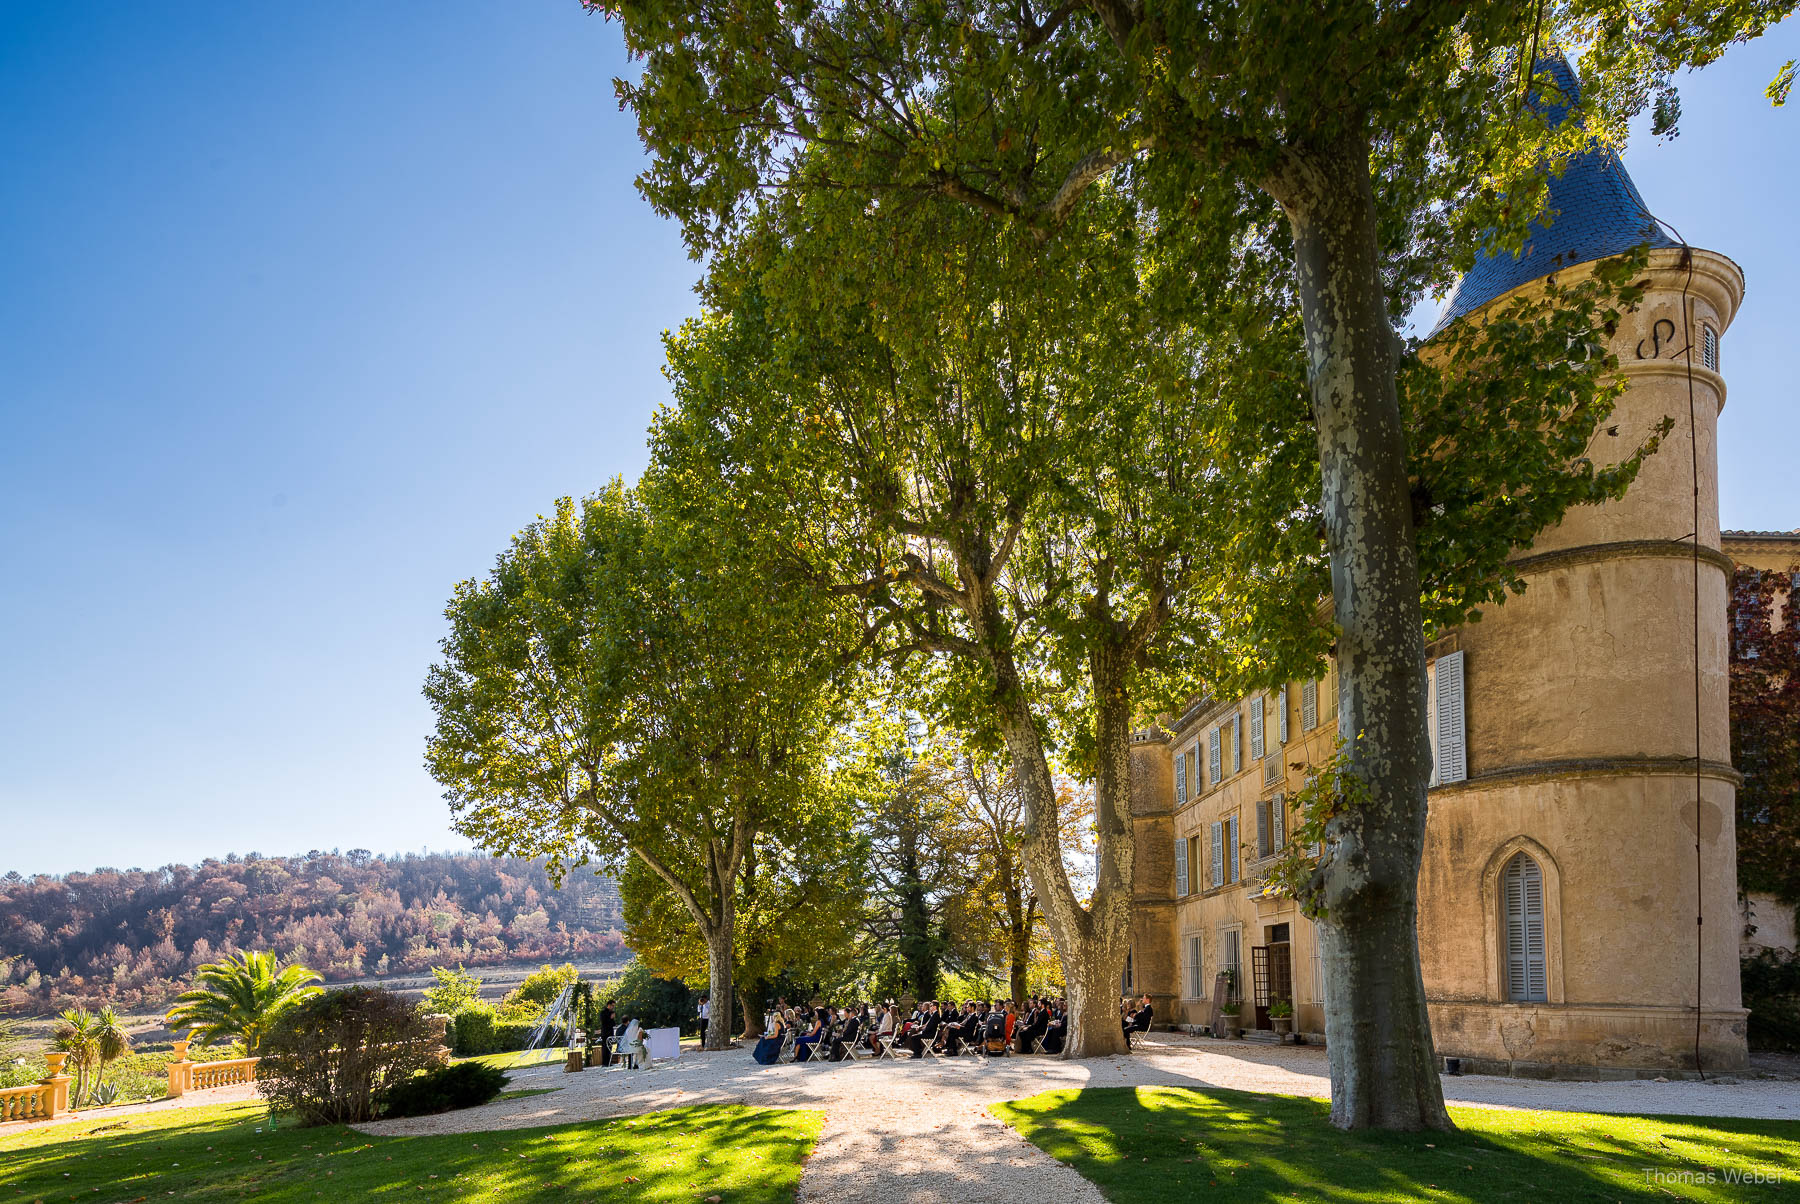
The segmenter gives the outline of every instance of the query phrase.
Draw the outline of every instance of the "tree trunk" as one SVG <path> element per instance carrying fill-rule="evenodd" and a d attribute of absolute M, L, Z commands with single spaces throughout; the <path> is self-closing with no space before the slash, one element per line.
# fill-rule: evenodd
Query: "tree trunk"
<path fill-rule="evenodd" d="M 739 1035 L 742 1040 L 755 1040 L 761 1036 L 761 1029 L 758 1015 L 761 1010 L 761 1000 L 752 1001 L 741 989 L 739 995 L 739 1005 L 743 1014 L 743 1029 Z"/>
<path fill-rule="evenodd" d="M 1130 815 L 1130 702 L 1126 674 L 1128 656 L 1109 646 L 1094 651 L 1090 662 L 1096 709 L 1096 820 L 1098 852 L 1094 895 L 1085 908 L 1075 896 L 1062 861 L 1055 786 L 1037 726 L 1014 676 L 1001 675 L 1001 725 L 1019 781 L 1025 813 L 1021 856 L 1062 961 L 1069 1006 L 1069 1031 L 1062 1057 L 1085 1058 L 1129 1053 L 1118 1013 L 1121 979 L 1130 944 L 1134 844 Z"/>
<path fill-rule="evenodd" d="M 1333 1123 L 1342 1128 L 1449 1129 L 1426 1010 L 1416 931 L 1417 886 L 1424 839 L 1429 761 L 1423 632 L 1405 442 L 1395 384 L 1396 344 L 1383 288 L 1367 135 L 1358 134 L 1326 146 L 1291 149 L 1268 187 L 1290 219 L 1323 481 L 1322 504 L 1331 563 L 1337 642 L 1339 733 L 1348 750 L 1350 773 L 1368 785 L 1366 800 L 1332 822 L 1320 871 L 1327 917 L 1321 928 Z"/>
<path fill-rule="evenodd" d="M 707 1050 L 722 1050 L 736 1047 L 731 1027 L 734 995 L 733 976 L 733 918 L 728 907 L 720 922 L 706 934 L 709 968 L 709 1015 L 702 1047 Z"/>

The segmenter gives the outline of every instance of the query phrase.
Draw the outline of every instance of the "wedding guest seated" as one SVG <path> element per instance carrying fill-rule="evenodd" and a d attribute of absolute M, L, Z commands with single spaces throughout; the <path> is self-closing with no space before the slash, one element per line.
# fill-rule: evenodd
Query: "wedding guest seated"
<path fill-rule="evenodd" d="M 823 1040 L 825 1033 L 825 1017 L 822 1010 L 814 1009 L 812 1016 L 811 1026 L 796 1037 L 796 1047 L 794 1060 L 798 1062 L 810 1060 L 817 1055 L 819 1043 Z"/>
<path fill-rule="evenodd" d="M 851 1048 L 855 1045 L 858 1035 L 862 1030 L 862 1017 L 852 1012 L 843 1022 L 831 1047 L 831 1061 L 841 1061 L 849 1057 Z"/>
<path fill-rule="evenodd" d="M 1066 1008 L 1060 1000 L 1050 1008 L 1041 1042 L 1044 1052 L 1048 1054 L 1060 1054 L 1063 1050 L 1066 1042 L 1068 1024 Z"/>
<path fill-rule="evenodd" d="M 1129 1048 L 1133 1034 L 1146 1033 L 1150 1031 L 1154 1013 L 1150 996 L 1147 994 L 1141 997 L 1141 1006 L 1123 1022 L 1124 1033 Z"/>

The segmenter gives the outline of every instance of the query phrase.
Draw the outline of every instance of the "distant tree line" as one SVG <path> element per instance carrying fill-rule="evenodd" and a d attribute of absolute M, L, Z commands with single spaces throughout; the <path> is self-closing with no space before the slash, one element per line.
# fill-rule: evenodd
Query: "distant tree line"
<path fill-rule="evenodd" d="M 159 1002 L 173 997 L 196 967 L 242 950 L 267 950 L 316 970 L 329 981 L 425 970 L 436 964 L 494 965 L 517 961 L 623 956 L 618 889 L 612 881 L 577 868 L 557 888 L 539 859 L 444 853 L 379 856 L 359 849 L 280 858 L 251 854 L 150 870 L 102 868 L 90 873 L 25 876 L 15 871 L 0 878 L 0 1008 L 33 1009 L 68 1001 Z"/>

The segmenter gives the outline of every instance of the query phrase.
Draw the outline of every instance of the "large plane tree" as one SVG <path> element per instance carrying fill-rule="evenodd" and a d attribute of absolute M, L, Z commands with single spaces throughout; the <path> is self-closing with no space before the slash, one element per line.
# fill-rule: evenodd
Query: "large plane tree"
<path fill-rule="evenodd" d="M 1175 5 L 1138 0 L 894 0 L 821 4 L 788 0 L 607 0 L 644 72 L 618 85 L 656 159 L 639 184 L 657 207 L 680 218 L 697 253 L 729 244 L 772 198 L 799 193 L 862 195 L 871 224 L 920 204 L 957 205 L 1041 245 L 1107 237 L 1079 215 L 1121 174 L 1158 205 L 1153 238 L 1193 273 L 1192 306 L 1284 279 L 1298 327 L 1241 331 L 1245 343 L 1290 338 L 1306 363 L 1338 663 L 1340 729 L 1360 802 L 1335 818 L 1321 881 L 1334 1121 L 1349 1127 L 1445 1127 L 1413 930 L 1429 768 L 1422 635 L 1431 608 L 1466 611 L 1495 598 L 1517 533 L 1466 542 L 1459 571 L 1471 588 L 1445 602 L 1423 590 L 1422 559 L 1446 541 L 1427 528 L 1456 511 L 1419 489 L 1400 376 L 1414 361 L 1395 333 L 1403 314 L 1472 258 L 1483 238 L 1516 247 L 1541 198 L 1543 173 L 1589 137 L 1622 141 L 1627 119 L 1650 106 L 1659 133 L 1674 130 L 1680 113 L 1672 73 L 1708 62 L 1792 10 L 1791 0 L 1517 3 L 1225 0 Z M 1580 45 L 1589 87 L 1573 121 L 1550 130 L 1525 101 L 1540 51 Z M 1073 917 L 1046 899 L 1046 918 L 1064 941 Z M 1529 395 L 1537 363 L 1514 386 Z"/>

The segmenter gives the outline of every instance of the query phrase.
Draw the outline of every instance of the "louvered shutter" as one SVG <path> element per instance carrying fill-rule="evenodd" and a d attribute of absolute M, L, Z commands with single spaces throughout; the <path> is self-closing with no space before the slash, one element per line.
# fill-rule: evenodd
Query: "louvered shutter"
<path fill-rule="evenodd" d="M 1250 755 L 1252 760 L 1261 760 L 1265 754 L 1265 731 L 1264 698 L 1260 694 L 1250 701 Z"/>
<path fill-rule="evenodd" d="M 1434 787 L 1439 784 L 1438 767 L 1439 730 L 1437 720 L 1436 661 L 1427 664 L 1427 707 L 1428 745 L 1431 755 L 1431 770 L 1428 785 Z"/>
<path fill-rule="evenodd" d="M 1271 808 L 1274 850 L 1279 851 L 1285 846 L 1285 817 L 1286 797 L 1284 793 L 1279 793 L 1274 797 Z"/>
<path fill-rule="evenodd" d="M 1209 760 L 1209 783 L 1216 784 L 1222 779 L 1221 736 L 1221 728 L 1215 727 L 1208 734 Z"/>
<path fill-rule="evenodd" d="M 1521 852 L 1509 862 L 1503 876 L 1506 918 L 1506 956 L 1507 994 L 1510 1001 L 1547 1001 L 1547 983 L 1545 963 L 1542 874 L 1537 862 Z"/>
<path fill-rule="evenodd" d="M 1463 652 L 1458 651 L 1439 657 L 1435 667 L 1435 701 L 1437 738 L 1436 761 L 1436 778 L 1439 785 L 1463 781 L 1467 776 L 1465 741 L 1464 678 Z"/>
<path fill-rule="evenodd" d="M 1233 716 L 1230 723 L 1229 752 L 1230 774 L 1235 775 L 1242 771 L 1242 718 L 1241 713 Z"/>
<path fill-rule="evenodd" d="M 1215 820 L 1211 825 L 1211 884 L 1215 887 L 1222 886 L 1224 882 L 1223 839 L 1223 823 Z"/>
<path fill-rule="evenodd" d="M 1229 881 L 1236 884 L 1240 879 L 1240 837 L 1238 816 L 1234 815 L 1227 821 L 1228 827 L 1226 835 L 1228 850 Z"/>
<path fill-rule="evenodd" d="M 1525 917 L 1525 949 L 1527 998 L 1534 1001 L 1547 1001 L 1542 886 L 1541 870 L 1536 861 L 1525 857 L 1523 864 L 1523 897 Z"/>
<path fill-rule="evenodd" d="M 1174 843 L 1175 857 L 1176 895 L 1179 899 L 1189 894 L 1189 863 L 1187 842 L 1185 838 L 1176 838 Z"/>
<path fill-rule="evenodd" d="M 1175 794 L 1177 807 L 1184 805 L 1186 801 L 1187 786 L 1186 775 L 1186 758 L 1184 754 L 1178 754 L 1175 759 Z"/>
<path fill-rule="evenodd" d="M 1525 910 L 1522 866 L 1516 857 L 1507 867 L 1503 879 L 1505 901 L 1507 998 L 1513 1001 L 1523 1001 L 1526 997 L 1525 928 Z"/>
<path fill-rule="evenodd" d="M 1278 742 L 1284 746 L 1289 740 L 1289 722 L 1288 709 L 1289 687 L 1285 684 L 1279 688 L 1277 696 L 1277 712 Z"/>
<path fill-rule="evenodd" d="M 1268 800 L 1263 800 L 1258 802 L 1257 811 L 1257 841 L 1258 855 L 1263 858 L 1271 855 L 1272 847 L 1270 843 L 1271 833 L 1269 806 Z"/>
<path fill-rule="evenodd" d="M 1301 693 L 1301 728 L 1302 732 L 1311 730 L 1318 724 L 1318 681 L 1302 682 Z"/>

